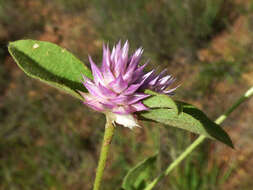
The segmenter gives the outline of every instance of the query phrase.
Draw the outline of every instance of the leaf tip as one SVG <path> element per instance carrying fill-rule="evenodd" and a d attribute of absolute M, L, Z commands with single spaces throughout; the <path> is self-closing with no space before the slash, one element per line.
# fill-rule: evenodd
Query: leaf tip
<path fill-rule="evenodd" d="M 234 145 L 231 139 L 230 138 L 229 136 L 228 144 L 227 144 L 230 148 L 235 149 Z"/>
<path fill-rule="evenodd" d="M 9 49 L 14 46 L 14 42 L 9 42 L 7 48 L 8 46 L 8 50 Z"/>

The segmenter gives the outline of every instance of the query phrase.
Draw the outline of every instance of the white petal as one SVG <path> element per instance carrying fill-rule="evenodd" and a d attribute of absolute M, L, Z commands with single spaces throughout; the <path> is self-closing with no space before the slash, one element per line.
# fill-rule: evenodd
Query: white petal
<path fill-rule="evenodd" d="M 127 128 L 133 129 L 135 127 L 140 127 L 137 122 L 137 121 L 132 114 L 123 115 L 119 114 L 116 114 L 112 113 L 113 122 L 117 122 L 116 123 L 124 126 L 125 127 L 129 127 Z"/>

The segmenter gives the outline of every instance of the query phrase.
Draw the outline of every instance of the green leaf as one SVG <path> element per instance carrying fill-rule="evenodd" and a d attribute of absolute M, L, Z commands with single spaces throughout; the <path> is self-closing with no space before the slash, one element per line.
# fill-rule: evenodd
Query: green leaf
<path fill-rule="evenodd" d="M 192 105 L 182 102 L 176 101 L 178 102 L 176 102 L 179 108 L 180 106 L 182 110 L 179 115 L 175 110 L 171 109 L 152 109 L 148 111 L 139 113 L 140 119 L 149 120 L 162 123 L 170 126 L 179 128 L 190 131 L 191 132 L 203 135 L 209 138 L 218 140 L 222 142 L 231 147 L 233 147 L 232 141 L 225 131 L 218 125 L 209 119 L 203 112 Z"/>
<path fill-rule="evenodd" d="M 122 189 L 127 190 L 143 190 L 146 185 L 148 181 L 152 176 L 151 177 L 152 172 L 155 167 L 156 162 L 157 158 L 157 154 L 154 155 L 146 159 L 139 163 L 133 168 L 128 172 L 123 181 L 122 188 Z"/>
<path fill-rule="evenodd" d="M 172 109 L 176 112 L 178 113 L 179 111 L 178 106 L 169 96 L 164 94 L 160 94 L 156 92 L 149 90 L 145 90 L 145 92 L 144 93 L 152 95 L 152 96 L 142 101 L 144 104 L 150 108 L 168 108 Z"/>
<path fill-rule="evenodd" d="M 33 78 L 37 79 L 72 95 L 77 98 L 82 99 L 77 90 L 86 91 L 84 87 L 81 82 L 82 74 L 92 79 L 91 71 L 78 59 L 65 49 L 60 47 L 53 43 L 33 40 L 18 40 L 20 41 L 11 42 L 8 47 L 10 53 L 16 62 L 19 67 L 29 76 Z"/>

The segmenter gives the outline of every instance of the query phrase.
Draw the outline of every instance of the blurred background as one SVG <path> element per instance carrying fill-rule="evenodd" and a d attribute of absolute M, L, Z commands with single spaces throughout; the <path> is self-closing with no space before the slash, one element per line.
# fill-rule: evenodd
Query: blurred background
<path fill-rule="evenodd" d="M 149 68 L 168 69 L 169 73 L 176 77 L 178 83 L 182 84 L 174 98 L 187 101 L 203 109 L 208 116 L 214 119 L 224 112 L 233 102 L 253 84 L 253 1 L 247 0 L 127 0 L 0 0 L 0 190 L 68 190 L 86 190 L 91 189 L 103 134 L 105 120 L 104 116 L 89 109 L 77 100 L 35 80 L 29 78 L 18 68 L 7 51 L 8 42 L 20 39 L 35 39 L 53 42 L 69 50 L 88 65 L 87 55 L 90 54 L 97 62 L 101 62 L 102 42 L 109 42 L 111 46 L 119 40 L 129 40 L 132 51 L 141 45 L 144 49 L 144 60 L 151 59 Z M 218 142 L 208 141 L 201 146 L 174 171 L 171 176 L 162 181 L 155 189 L 160 190 L 251 190 L 253 183 L 253 135 L 252 122 L 253 100 L 251 99 L 236 110 L 222 126 L 230 135 L 236 147 L 234 151 Z M 119 189 L 122 179 L 130 168 L 140 161 L 160 150 L 158 169 L 162 170 L 186 148 L 197 137 L 187 132 L 155 124 L 142 122 L 144 127 L 133 131 L 122 127 L 117 128 L 112 145 L 104 178 L 104 190 Z"/>

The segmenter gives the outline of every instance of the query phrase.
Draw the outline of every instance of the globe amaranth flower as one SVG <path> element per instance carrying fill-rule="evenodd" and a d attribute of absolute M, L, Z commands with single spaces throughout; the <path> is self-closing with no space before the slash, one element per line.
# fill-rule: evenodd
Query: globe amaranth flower
<path fill-rule="evenodd" d="M 108 45 L 103 47 L 103 58 L 101 68 L 98 68 L 91 58 L 90 56 L 89 59 L 93 76 L 93 81 L 83 75 L 83 85 L 85 86 L 89 93 L 80 92 L 84 99 L 85 99 L 84 104 L 99 112 L 103 112 L 110 116 L 113 121 L 126 127 L 132 128 L 136 126 L 139 126 L 135 118 L 133 113 L 140 111 L 148 110 L 149 108 L 142 103 L 142 100 L 150 96 L 150 95 L 143 93 L 145 89 L 150 89 L 157 92 L 170 95 L 176 89 L 167 89 L 175 80 L 172 76 L 166 74 L 166 69 L 158 75 L 155 74 L 155 69 L 145 74 L 144 69 L 148 62 L 143 65 L 139 65 L 143 51 L 142 47 L 138 49 L 130 56 L 128 56 L 129 48 L 128 40 L 126 41 L 122 48 L 120 41 L 116 46 L 114 46 L 111 53 Z"/>

